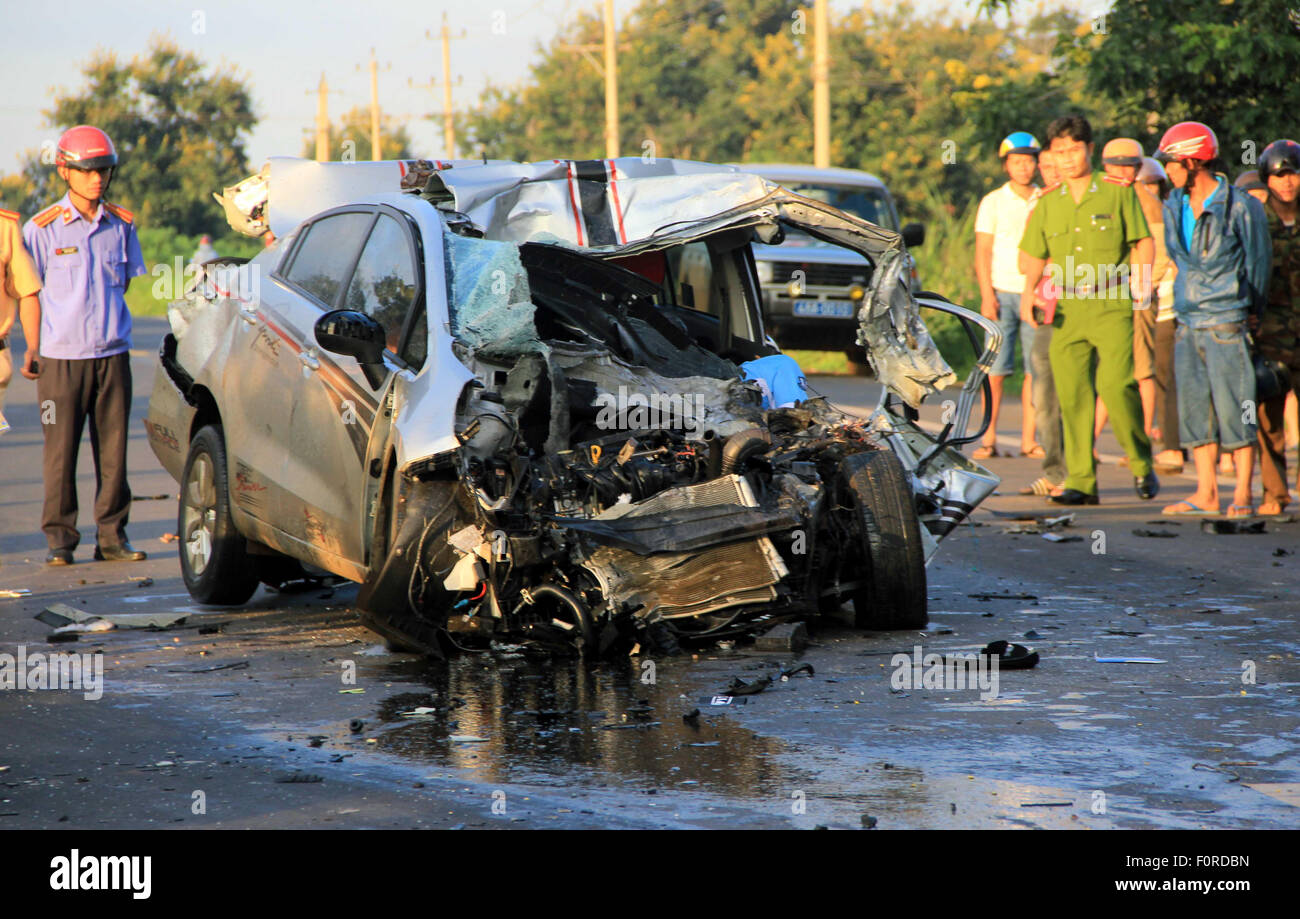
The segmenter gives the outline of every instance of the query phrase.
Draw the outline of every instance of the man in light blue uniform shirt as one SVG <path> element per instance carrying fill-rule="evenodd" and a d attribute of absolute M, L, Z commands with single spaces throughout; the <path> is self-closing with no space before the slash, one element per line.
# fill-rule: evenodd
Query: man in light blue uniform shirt
<path fill-rule="evenodd" d="M 38 298 L 24 301 L 22 317 L 28 348 L 21 372 L 36 381 L 44 431 L 44 488 L 43 527 L 49 547 L 48 565 L 69 565 L 78 546 L 76 468 L 82 430 L 88 419 L 97 480 L 95 504 L 97 539 L 96 560 L 137 561 L 146 557 L 128 544 L 125 531 L 131 500 L 126 471 L 126 451 L 132 388 L 129 360 L 132 323 L 124 297 L 130 279 L 146 272 L 131 213 L 102 199 L 119 159 L 110 139 L 100 129 L 83 125 L 68 130 L 60 140 L 55 161 L 59 176 L 68 183 L 68 192 L 59 202 L 36 215 L 24 226 L 23 237 L 44 285 Z"/>

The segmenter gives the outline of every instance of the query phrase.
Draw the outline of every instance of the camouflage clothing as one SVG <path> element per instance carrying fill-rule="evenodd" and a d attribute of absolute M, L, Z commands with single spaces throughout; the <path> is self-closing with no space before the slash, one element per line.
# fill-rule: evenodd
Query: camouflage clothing
<path fill-rule="evenodd" d="M 1300 220 L 1288 228 L 1270 206 L 1266 206 L 1269 233 L 1272 241 L 1272 265 L 1267 300 L 1256 339 L 1260 353 L 1265 357 L 1283 362 L 1290 368 L 1292 387 L 1300 395 Z M 1284 509 L 1290 501 L 1286 463 L 1286 442 L 1284 417 L 1285 397 L 1260 402 L 1258 413 L 1261 478 L 1265 502 Z"/>
<path fill-rule="evenodd" d="M 1282 361 L 1292 369 L 1293 375 L 1300 371 L 1300 220 L 1288 228 L 1270 206 L 1266 206 L 1269 233 L 1272 243 L 1272 266 L 1267 301 L 1256 339 L 1261 353 L 1268 358 Z"/>

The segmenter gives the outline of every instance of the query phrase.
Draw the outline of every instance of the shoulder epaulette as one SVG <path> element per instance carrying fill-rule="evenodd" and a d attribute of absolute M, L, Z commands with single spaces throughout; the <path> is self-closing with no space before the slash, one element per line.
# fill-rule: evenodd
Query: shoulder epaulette
<path fill-rule="evenodd" d="M 105 201 L 103 204 L 104 208 L 114 215 L 128 224 L 133 223 L 134 217 L 131 212 L 117 205 Z"/>
<path fill-rule="evenodd" d="M 32 223 L 38 227 L 45 227 L 55 220 L 62 210 L 61 205 L 56 204 L 37 214 L 32 219 Z"/>
<path fill-rule="evenodd" d="M 21 216 L 18 212 L 5 209 L 0 209 L 0 218 L 11 219 L 9 220 L 20 221 Z"/>
<path fill-rule="evenodd" d="M 1133 184 L 1133 180 L 1117 176 L 1107 174 L 1103 176 L 1103 181 L 1113 184 L 1129 187 Z"/>

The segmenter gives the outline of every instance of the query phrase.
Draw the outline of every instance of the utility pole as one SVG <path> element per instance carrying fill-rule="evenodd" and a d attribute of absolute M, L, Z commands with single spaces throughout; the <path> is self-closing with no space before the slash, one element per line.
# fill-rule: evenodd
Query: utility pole
<path fill-rule="evenodd" d="M 442 68 L 443 106 L 442 112 L 445 155 L 448 159 L 456 159 L 456 145 L 450 59 L 450 40 L 466 37 L 466 31 L 462 29 L 460 35 L 453 35 L 448 25 L 447 13 L 443 12 L 439 36 L 441 45 Z M 427 29 L 426 38 L 431 39 L 435 36 Z M 409 85 L 416 85 L 408 80 Z"/>
<path fill-rule="evenodd" d="M 451 37 L 447 20 L 447 14 L 444 10 L 442 14 L 441 34 L 442 71 L 443 81 L 443 101 L 444 143 L 448 159 L 456 159 L 456 145 L 450 69 L 450 41 Z"/>
<path fill-rule="evenodd" d="M 813 63 L 814 109 L 814 165 L 819 168 L 830 167 L 830 105 L 828 79 L 829 62 L 828 57 L 828 0 L 815 0 L 814 17 L 814 59 Z"/>
<path fill-rule="evenodd" d="M 611 159 L 619 157 L 620 153 L 618 118 L 617 72 L 613 0 L 604 0 L 604 60 L 605 82 L 605 136 L 606 158 Z"/>
<path fill-rule="evenodd" d="M 327 99 L 329 90 L 324 72 L 322 72 L 318 88 L 318 108 L 316 130 L 316 160 L 321 162 L 328 161 L 330 157 L 328 104 Z"/>
<path fill-rule="evenodd" d="M 369 70 L 370 74 L 371 106 L 370 116 L 372 147 L 372 160 L 377 161 L 382 160 L 382 143 L 380 133 L 380 116 L 377 86 L 377 62 L 373 46 L 370 55 Z"/>
<path fill-rule="evenodd" d="M 605 86 L 605 158 L 617 158 L 620 154 L 620 142 L 618 126 L 618 103 L 616 50 L 626 50 L 630 47 L 625 43 L 617 44 L 614 17 L 613 0 L 604 0 L 604 40 L 601 45 L 587 44 L 562 46 L 564 50 L 581 53 L 601 76 Z M 603 65 L 590 55 L 592 51 L 603 51 Z"/>

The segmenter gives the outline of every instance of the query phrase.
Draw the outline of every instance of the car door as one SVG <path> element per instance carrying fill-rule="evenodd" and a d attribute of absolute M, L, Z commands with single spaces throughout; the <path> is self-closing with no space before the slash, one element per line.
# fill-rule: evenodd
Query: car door
<path fill-rule="evenodd" d="M 418 227 L 400 210 L 379 208 L 336 306 L 368 314 L 384 328 L 387 346 L 383 357 L 385 372 L 378 386 L 371 386 L 356 359 L 315 349 L 289 423 L 293 446 L 290 471 L 302 501 L 301 537 L 327 550 L 359 573 L 364 564 L 370 500 L 381 471 L 371 441 L 385 441 L 396 406 L 395 384 L 403 379 L 409 382 L 424 363 L 427 341 Z M 325 311 L 323 303 L 302 321 L 308 329 Z"/>
<path fill-rule="evenodd" d="M 265 330 L 265 347 L 278 349 L 280 374 L 273 382 L 278 388 L 249 392 L 247 404 L 273 427 L 277 489 L 272 524 L 282 537 L 289 539 L 293 555 L 309 557 L 318 566 L 347 575 L 333 560 L 340 547 L 323 528 L 316 504 L 324 483 L 332 474 L 333 457 L 324 456 L 319 436 L 300 441 L 301 431 L 330 422 L 328 406 L 322 408 L 319 397 L 320 350 L 314 337 L 314 322 L 325 312 L 338 307 L 358 255 L 377 213 L 373 206 L 338 209 L 315 218 L 300 231 L 298 241 L 264 293 L 259 319 Z"/>
<path fill-rule="evenodd" d="M 292 487 L 288 480 L 285 458 L 289 442 L 288 422 L 300 373 L 301 334 L 294 334 L 288 318 L 302 293 L 287 282 L 285 274 L 309 226 L 286 239 L 281 262 L 269 264 L 269 276 L 250 275 L 222 292 L 236 301 L 229 359 L 223 368 L 222 417 L 229 460 L 228 477 L 233 510 L 243 528 L 273 545 L 287 506 L 292 505 Z M 242 517 L 245 513 L 256 521 L 250 528 Z"/>

